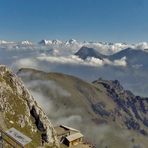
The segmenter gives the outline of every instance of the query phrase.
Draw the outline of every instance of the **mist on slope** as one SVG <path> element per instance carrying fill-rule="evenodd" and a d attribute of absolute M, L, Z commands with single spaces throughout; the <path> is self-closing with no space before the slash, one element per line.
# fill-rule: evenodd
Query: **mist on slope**
<path fill-rule="evenodd" d="M 134 148 L 133 146 L 136 144 L 132 143 L 131 133 L 130 135 L 129 131 L 124 130 L 120 130 L 116 128 L 113 126 L 105 124 L 99 124 L 94 123 L 91 119 L 86 116 L 84 111 L 83 108 L 78 107 L 77 109 L 76 107 L 70 108 L 65 108 L 63 104 L 60 104 L 60 108 L 58 105 L 57 107 L 57 103 L 54 99 L 58 97 L 58 96 L 63 97 L 67 98 L 71 96 L 71 94 L 56 82 L 51 80 L 45 81 L 37 80 L 34 80 L 30 81 L 26 81 L 26 85 L 29 89 L 36 100 L 41 106 L 51 120 L 55 126 L 58 125 L 63 124 L 78 129 L 83 133 L 86 138 L 87 141 L 96 145 L 96 147 L 99 146 L 103 148 L 109 146 L 112 142 L 114 145 L 118 145 L 119 143 L 125 147 Z M 52 98 L 44 92 L 50 90 L 51 94 Z M 137 148 L 145 148 L 141 146 Z M 142 144 L 138 144 L 136 145 L 140 145 Z M 61 103 L 60 100 L 58 101 Z"/>

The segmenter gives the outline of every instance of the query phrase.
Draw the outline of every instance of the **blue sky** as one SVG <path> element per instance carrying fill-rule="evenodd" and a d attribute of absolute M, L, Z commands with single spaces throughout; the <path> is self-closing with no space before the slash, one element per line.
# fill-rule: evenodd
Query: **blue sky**
<path fill-rule="evenodd" d="M 148 41 L 148 0 L 0 0 L 0 39 L 13 40 L 21 40 L 28 39 L 34 41 L 38 41 L 42 39 L 61 39 L 65 40 L 70 38 L 74 38 L 78 40 L 104 41 L 119 42 L 119 41 L 126 42 L 133 42 Z"/>

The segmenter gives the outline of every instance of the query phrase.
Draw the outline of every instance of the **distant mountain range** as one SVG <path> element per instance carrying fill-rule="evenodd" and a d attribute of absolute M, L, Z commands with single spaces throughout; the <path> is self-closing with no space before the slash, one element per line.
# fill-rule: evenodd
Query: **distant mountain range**
<path fill-rule="evenodd" d="M 81 130 L 88 139 L 89 140 L 102 148 L 105 144 L 105 146 L 118 147 L 122 148 L 126 147 L 127 148 L 134 147 L 140 145 L 144 148 L 146 148 L 147 144 L 148 128 L 148 98 L 141 97 L 139 96 L 135 96 L 131 91 L 125 90 L 117 80 L 111 81 L 100 79 L 97 80 L 92 83 L 88 83 L 78 78 L 68 75 L 57 73 L 45 73 L 45 72 L 32 69 L 19 69 L 18 74 L 23 80 L 29 89 L 39 100 L 48 115 L 52 121 L 56 123 L 60 123 L 70 125 Z M 37 95 L 40 94 L 40 96 Z"/>
<path fill-rule="evenodd" d="M 138 68 L 141 67 L 145 67 L 143 68 L 148 69 L 148 52 L 145 50 L 136 49 L 136 50 L 131 48 L 127 48 L 127 49 L 121 51 L 110 56 L 109 57 L 110 60 L 121 59 L 119 58 L 126 57 L 127 59 L 128 64 Z"/>
<path fill-rule="evenodd" d="M 82 47 L 85 46 L 90 48 L 94 48 L 95 49 L 103 54 L 112 54 L 124 49 L 128 48 L 141 49 L 147 49 L 148 47 L 148 43 L 144 42 L 139 43 L 135 44 L 119 43 L 100 42 L 84 41 L 78 41 L 74 39 L 70 39 L 65 41 L 61 40 L 54 39 L 56 40 L 42 40 L 37 43 L 38 42 L 32 42 L 27 40 L 21 41 L 10 41 L 0 40 L 0 47 L 7 48 L 18 48 L 16 49 L 23 47 L 34 49 L 39 48 L 38 46 L 45 46 L 47 48 L 59 48 L 57 49 L 63 48 L 61 49 L 67 48 L 71 50 L 77 50 Z"/>
<path fill-rule="evenodd" d="M 88 58 L 88 57 L 92 57 L 97 58 L 103 60 L 103 59 L 107 59 L 112 61 L 120 59 L 124 57 L 126 57 L 126 62 L 127 60 L 128 66 L 130 66 L 136 68 L 140 68 L 144 67 L 146 70 L 148 67 L 148 52 L 146 50 L 136 49 L 128 48 L 111 55 L 104 55 L 100 53 L 96 50 L 93 48 L 89 48 L 84 46 L 78 50 L 75 54 L 76 55 L 82 59 L 84 60 Z"/>

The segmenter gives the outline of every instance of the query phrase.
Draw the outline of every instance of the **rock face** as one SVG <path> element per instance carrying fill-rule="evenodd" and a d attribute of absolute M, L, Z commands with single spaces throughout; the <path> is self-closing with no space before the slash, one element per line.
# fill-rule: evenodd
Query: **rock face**
<path fill-rule="evenodd" d="M 115 120 L 122 122 L 128 129 L 131 129 L 139 131 L 140 133 L 144 135 L 148 135 L 148 98 L 143 98 L 139 96 L 136 96 L 131 92 L 127 90 L 124 90 L 124 89 L 120 84 L 118 80 L 112 81 L 108 81 L 100 79 L 99 80 L 92 82 L 96 85 L 100 85 L 101 83 L 106 90 L 109 97 L 114 101 L 116 105 L 113 111 L 111 112 L 109 112 L 103 108 L 103 110 L 100 105 L 95 107 L 94 108 L 97 113 L 100 114 L 100 109 L 102 114 L 105 116 L 112 116 L 114 119 Z"/>
<path fill-rule="evenodd" d="M 46 143 L 47 146 L 56 147 L 58 148 L 59 146 L 55 132 L 53 127 L 51 123 L 48 119 L 46 115 L 34 99 L 30 94 L 28 90 L 25 87 L 20 79 L 7 68 L 5 66 L 1 65 L 0 66 L 0 127 L 6 130 L 12 127 L 13 127 L 20 131 L 32 139 L 32 142 L 30 143 L 30 147 L 36 147 L 41 146 L 42 142 Z"/>

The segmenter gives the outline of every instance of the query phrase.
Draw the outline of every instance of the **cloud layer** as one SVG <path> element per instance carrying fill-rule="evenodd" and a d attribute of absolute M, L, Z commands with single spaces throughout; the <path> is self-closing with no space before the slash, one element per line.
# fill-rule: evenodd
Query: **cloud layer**
<path fill-rule="evenodd" d="M 128 58 L 123 56 L 119 59 L 110 60 L 106 58 L 104 59 L 99 59 L 92 57 L 88 57 L 84 60 L 74 55 L 74 53 L 78 51 L 83 45 L 94 48 L 101 53 L 108 54 L 112 54 L 125 48 L 130 47 L 135 48 L 135 50 L 142 50 L 148 47 L 148 43 L 146 42 L 134 44 L 113 43 L 93 42 L 79 42 L 74 40 L 64 41 L 59 41 L 55 40 L 49 42 L 45 44 L 40 44 L 32 43 L 28 41 L 16 42 L 12 42 L 0 41 L 0 64 L 4 64 L 10 66 L 16 73 L 19 68 L 33 68 L 49 72 L 49 71 L 54 72 L 59 72 L 74 75 L 88 81 L 92 81 L 99 78 L 97 77 L 102 77 L 106 79 L 117 79 L 121 81 L 123 85 L 137 94 L 142 95 L 147 95 L 146 91 L 148 87 L 147 84 L 147 74 L 148 72 L 145 67 L 142 63 L 136 63 L 130 67 L 128 62 L 130 62 Z"/>
<path fill-rule="evenodd" d="M 70 64 L 78 65 L 82 65 L 89 66 L 98 67 L 106 65 L 119 66 L 124 66 L 128 65 L 126 63 L 126 57 L 124 57 L 120 59 L 112 61 L 111 61 L 107 59 L 103 59 L 103 60 L 96 58 L 92 57 L 88 57 L 88 58 L 84 60 L 78 57 L 78 56 L 73 55 L 71 56 L 66 56 L 68 57 L 62 56 L 43 56 L 37 57 L 38 60 L 43 61 L 49 62 L 52 63 Z"/>

